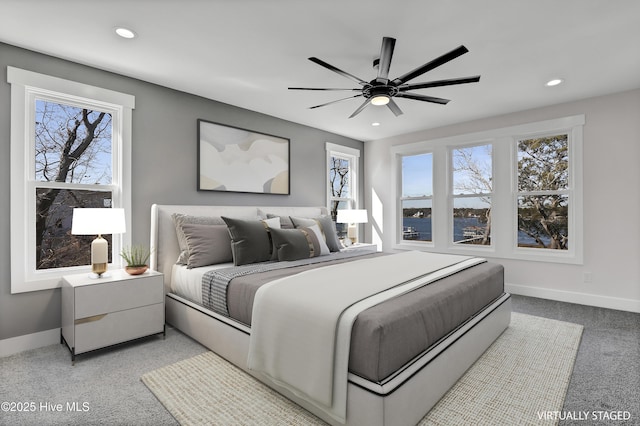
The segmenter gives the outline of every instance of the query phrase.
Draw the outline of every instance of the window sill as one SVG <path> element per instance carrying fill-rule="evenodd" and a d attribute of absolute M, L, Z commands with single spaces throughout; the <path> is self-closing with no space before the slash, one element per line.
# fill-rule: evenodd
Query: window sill
<path fill-rule="evenodd" d="M 535 262 L 569 264 L 583 264 L 583 259 L 571 252 L 561 252 L 553 250 L 537 249 L 517 249 L 509 253 L 496 251 L 494 247 L 489 246 L 485 247 L 469 247 L 451 246 L 444 248 L 438 248 L 431 242 L 420 243 L 416 242 L 412 243 L 403 242 L 394 244 L 392 248 L 396 250 L 408 251 L 413 250 L 428 252 L 446 253 L 460 255 L 516 260 Z M 545 250 L 545 253 L 537 253 L 533 250 Z"/>

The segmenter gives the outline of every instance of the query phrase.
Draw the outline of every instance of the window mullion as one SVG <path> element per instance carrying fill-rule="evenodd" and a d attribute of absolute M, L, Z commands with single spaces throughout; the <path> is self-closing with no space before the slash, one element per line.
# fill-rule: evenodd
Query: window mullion
<path fill-rule="evenodd" d="M 450 213 L 453 203 L 451 198 L 449 189 L 452 185 L 450 172 L 452 165 L 449 159 L 449 154 L 447 146 L 438 146 L 433 149 L 433 186 L 432 209 L 432 215 L 433 243 L 435 248 L 439 250 L 445 250 L 448 245 L 450 230 L 454 227 Z"/>
<path fill-rule="evenodd" d="M 493 194 L 493 192 L 483 192 L 483 193 L 463 194 L 452 194 L 452 198 L 470 198 L 487 197 L 491 197 Z"/>
<path fill-rule="evenodd" d="M 520 196 L 541 196 L 558 194 L 561 195 L 570 195 L 572 191 L 571 189 L 563 189 L 559 190 L 554 190 L 532 191 L 519 191 L 518 194 Z"/>
<path fill-rule="evenodd" d="M 512 147 L 514 146 L 512 138 L 501 138 L 493 140 L 493 165 L 494 177 L 493 182 L 492 215 L 492 240 L 496 256 L 501 257 L 508 257 L 511 252 L 511 248 L 516 240 L 517 236 L 513 231 L 514 227 L 514 212 L 513 207 L 515 202 L 515 198 L 512 191 L 518 186 L 513 177 L 517 170 L 513 165 L 516 155 Z"/>
<path fill-rule="evenodd" d="M 427 200 L 432 199 L 432 196 L 425 196 L 421 197 L 400 197 L 401 202 L 402 201 L 419 200 Z"/>
<path fill-rule="evenodd" d="M 37 188 L 69 189 L 72 190 L 74 189 L 79 190 L 90 190 L 102 192 L 113 192 L 117 187 L 117 185 L 111 184 L 91 184 L 73 183 L 50 181 L 39 181 L 31 180 L 30 182 Z"/>

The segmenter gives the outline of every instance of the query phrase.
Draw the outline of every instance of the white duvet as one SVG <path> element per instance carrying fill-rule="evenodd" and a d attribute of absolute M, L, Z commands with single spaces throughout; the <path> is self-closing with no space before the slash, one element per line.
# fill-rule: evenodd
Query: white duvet
<path fill-rule="evenodd" d="M 295 394 L 307 400 L 340 422 L 345 423 L 349 348 L 352 324 L 358 313 L 385 300 L 405 293 L 440 278 L 485 261 L 480 258 L 419 252 L 407 252 L 318 268 L 262 285 L 255 295 L 248 365 L 264 380 L 286 388 Z"/>

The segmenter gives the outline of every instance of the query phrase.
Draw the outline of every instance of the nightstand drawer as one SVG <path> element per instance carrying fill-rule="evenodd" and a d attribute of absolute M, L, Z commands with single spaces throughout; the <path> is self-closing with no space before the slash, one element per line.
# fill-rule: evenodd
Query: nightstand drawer
<path fill-rule="evenodd" d="M 100 284 L 82 286 L 75 289 L 75 319 L 80 319 L 88 317 L 130 309 L 142 306 L 163 303 L 163 283 L 162 276 L 150 276 L 138 279 L 107 282 Z"/>
<path fill-rule="evenodd" d="M 164 322 L 164 304 L 160 303 L 133 309 L 120 311 L 76 321 L 75 330 L 75 354 L 81 353 L 157 333 L 163 332 Z"/>

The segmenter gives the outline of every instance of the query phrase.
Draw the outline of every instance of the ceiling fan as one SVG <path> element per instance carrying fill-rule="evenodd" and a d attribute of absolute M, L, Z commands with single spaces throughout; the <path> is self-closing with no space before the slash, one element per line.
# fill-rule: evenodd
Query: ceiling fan
<path fill-rule="evenodd" d="M 344 91 L 360 92 L 355 95 L 318 105 L 309 108 L 312 109 L 363 96 L 366 100 L 354 111 L 349 118 L 353 118 L 365 109 L 369 104 L 378 105 L 386 105 L 397 117 L 403 113 L 392 98 L 403 98 L 446 105 L 450 100 L 441 98 L 407 92 L 412 90 L 477 82 L 481 79 L 479 75 L 470 77 L 458 78 L 418 83 L 408 84 L 409 81 L 468 52 L 466 46 L 461 46 L 393 80 L 389 79 L 389 72 L 396 39 L 388 37 L 383 37 L 379 59 L 374 60 L 373 65 L 378 68 L 378 76 L 369 82 L 335 67 L 315 57 L 307 58 L 311 61 L 336 73 L 357 82 L 362 87 L 351 89 L 329 88 L 315 88 L 289 87 L 288 90 Z"/>

